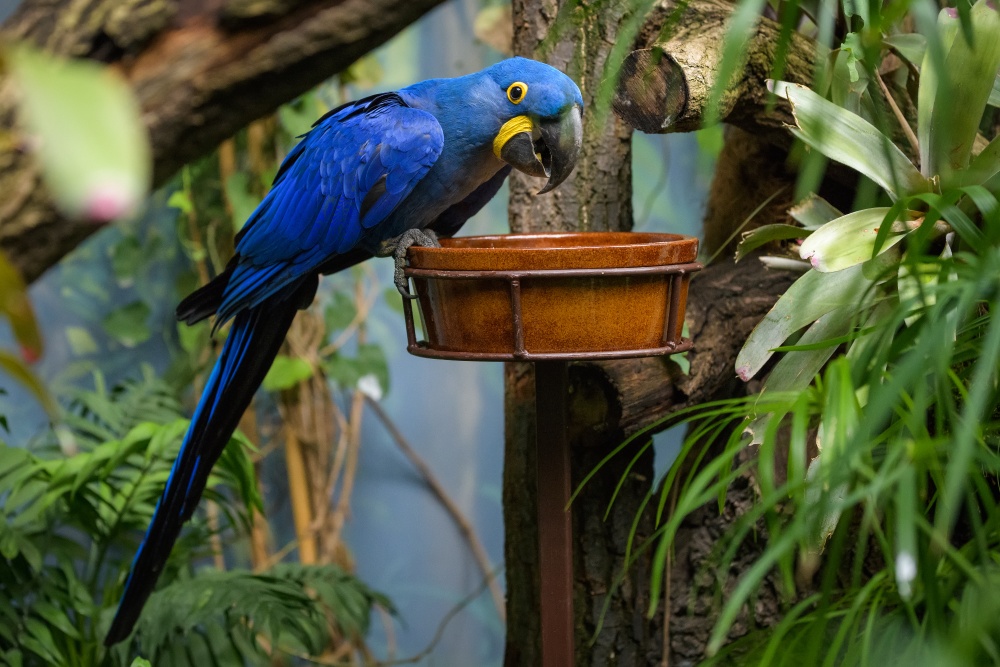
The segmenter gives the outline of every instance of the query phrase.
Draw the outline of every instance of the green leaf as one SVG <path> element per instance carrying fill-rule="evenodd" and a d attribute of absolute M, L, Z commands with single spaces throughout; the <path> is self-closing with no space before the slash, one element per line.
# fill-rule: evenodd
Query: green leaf
<path fill-rule="evenodd" d="M 260 203 L 262 199 L 250 192 L 249 176 L 246 172 L 238 171 L 230 175 L 225 184 L 226 197 L 232 210 L 232 221 L 234 231 L 239 231 Z"/>
<path fill-rule="evenodd" d="M 964 34 L 954 39 L 946 59 L 947 85 L 938 85 L 930 118 L 927 156 L 931 161 L 925 174 L 940 174 L 943 189 L 952 185 L 955 172 L 968 166 L 973 145 L 1000 66 L 1000 14 L 990 0 L 980 0 L 971 8 L 971 44 Z M 928 75 L 925 67 L 921 76 Z"/>
<path fill-rule="evenodd" d="M 128 235 L 109 248 L 109 253 L 111 260 L 112 268 L 120 286 L 126 288 L 131 286 L 138 271 L 148 259 L 149 255 L 136 236 Z"/>
<path fill-rule="evenodd" d="M 745 233 L 737 248 L 736 257 L 737 262 L 754 250 L 767 243 L 772 241 L 790 239 L 797 239 L 806 236 L 809 232 L 800 227 L 784 224 L 765 225 Z"/>
<path fill-rule="evenodd" d="M 849 330 L 854 313 L 852 308 L 839 308 L 825 314 L 810 325 L 795 344 L 809 349 L 785 351 L 766 378 L 762 392 L 800 392 L 807 388 L 836 350 L 840 343 L 837 339 L 845 335 Z M 751 444 L 758 445 L 762 443 L 774 413 L 769 413 L 755 419 L 746 429 L 752 436 Z M 824 346 L 819 344 L 832 339 L 836 341 Z"/>
<path fill-rule="evenodd" d="M 102 321 L 102 326 L 108 334 L 127 347 L 133 347 L 150 339 L 151 332 L 148 323 L 150 312 L 149 306 L 144 301 L 134 301 L 109 313 Z"/>
<path fill-rule="evenodd" d="M 922 35 L 917 33 L 901 33 L 887 36 L 883 38 L 883 43 L 888 46 L 902 57 L 918 68 L 921 66 L 927 46 L 926 38 Z"/>
<path fill-rule="evenodd" d="M 342 388 L 349 389 L 359 387 L 359 381 L 368 376 L 373 376 L 378 382 L 377 391 L 372 384 L 365 383 L 360 388 L 373 395 L 386 392 L 389 385 L 388 365 L 383 350 L 377 344 L 363 344 L 358 346 L 357 354 L 354 358 L 336 355 L 324 361 L 324 368 L 330 378 Z"/>
<path fill-rule="evenodd" d="M 849 50 L 841 49 L 836 52 L 835 59 L 832 70 L 832 77 L 830 93 L 830 99 L 836 105 L 856 114 L 860 114 L 863 95 L 867 88 L 869 81 L 868 73 L 858 64 L 857 55 Z M 858 49 L 858 53 L 863 53 L 862 49 Z"/>
<path fill-rule="evenodd" d="M 183 190 L 179 189 L 173 192 L 168 199 L 167 206 L 177 209 L 186 215 L 190 215 L 193 210 L 193 205 L 189 193 Z"/>
<path fill-rule="evenodd" d="M 800 255 L 804 260 L 808 260 L 816 270 L 824 272 L 838 271 L 872 259 L 875 246 L 875 240 L 881 225 L 887 224 L 886 217 L 892 210 L 887 207 L 880 207 L 853 212 L 824 225 L 805 240 L 800 249 Z M 881 254 L 903 239 L 908 230 L 902 221 L 893 222 L 890 234 L 879 250 Z M 911 213 L 908 218 L 915 219 L 919 214 Z"/>
<path fill-rule="evenodd" d="M 80 634 L 74 626 L 64 610 L 58 608 L 50 602 L 42 600 L 32 606 L 32 612 L 43 619 L 51 626 L 69 637 L 76 639 L 80 639 Z"/>
<path fill-rule="evenodd" d="M 176 580 L 153 593 L 138 623 L 136 641 L 143 655 L 149 656 L 153 664 L 174 664 L 175 650 L 179 664 L 188 664 L 188 657 L 177 637 L 203 635 L 220 639 L 206 643 L 206 648 L 220 664 L 271 664 L 257 640 L 259 635 L 276 649 L 318 654 L 334 640 L 358 642 L 366 633 L 374 604 L 381 604 L 391 611 L 392 607 L 385 598 L 334 565 L 312 566 L 289 563 L 276 566 L 269 572 L 258 574 L 236 570 L 231 571 L 201 570 L 189 579 Z M 233 648 L 243 658 L 236 662 L 215 652 Z"/>
<path fill-rule="evenodd" d="M 917 494 L 916 470 L 910 461 L 904 461 L 902 469 L 902 478 L 895 495 L 896 533 L 896 547 L 897 555 L 895 565 L 896 582 L 901 597 L 908 599 L 912 594 L 912 582 L 916 573 L 917 541 L 916 517 L 921 515 L 921 509 L 918 504 Z"/>
<path fill-rule="evenodd" d="M 987 103 L 992 106 L 996 107 L 1000 107 L 1000 75 L 995 78 L 993 86 Z"/>
<path fill-rule="evenodd" d="M 278 355 L 264 379 L 262 385 L 265 390 L 272 392 L 285 390 L 293 388 L 301 382 L 313 376 L 313 367 L 305 360 L 298 357 L 290 357 L 286 355 Z"/>
<path fill-rule="evenodd" d="M 789 210 L 789 215 L 807 230 L 817 230 L 823 225 L 844 215 L 841 212 L 820 196 L 815 194 L 811 194 Z"/>
<path fill-rule="evenodd" d="M 56 643 L 49 629 L 45 624 L 33 617 L 27 617 L 24 621 L 24 625 L 30 636 L 31 640 L 29 644 L 29 637 L 21 637 L 21 643 L 26 646 L 30 646 L 32 650 L 42 656 L 50 659 L 56 664 L 66 664 L 65 658 L 61 655 L 56 647 Z"/>
<path fill-rule="evenodd" d="M 947 57 L 958 34 L 960 26 L 955 9 L 947 8 L 939 11 L 937 19 L 937 30 L 927 45 L 920 70 L 920 80 L 918 92 L 918 125 L 917 129 L 921 170 L 924 175 L 928 177 L 939 174 L 939 168 L 933 156 L 937 152 L 934 147 L 934 142 L 942 142 L 941 129 L 947 130 L 947 125 L 940 117 L 935 124 L 934 116 L 949 116 L 951 112 L 947 104 L 938 104 L 939 97 L 944 99 L 950 86 L 950 73 L 947 68 Z M 931 128 L 936 124 L 939 132 L 934 133 Z"/>
<path fill-rule="evenodd" d="M 43 342 L 31 304 L 26 285 L 20 273 L 8 259 L 5 253 L 0 252 L 0 311 L 10 322 L 13 333 L 21 349 L 22 356 L 29 362 L 37 360 L 43 352 Z"/>
<path fill-rule="evenodd" d="M 792 285 L 751 333 L 736 359 L 736 371 L 740 378 L 746 381 L 755 376 L 772 355 L 773 349 L 781 345 L 791 334 L 837 308 L 858 306 L 871 283 L 863 276 L 861 264 L 841 271 L 826 273 L 810 270 Z"/>
<path fill-rule="evenodd" d="M 783 82 L 771 82 L 774 93 L 789 100 L 798 127 L 791 132 L 805 143 L 825 156 L 852 168 L 868 177 L 895 197 L 931 191 L 931 184 L 917 170 L 901 150 L 876 128 L 859 116 L 839 107 L 816 94 L 805 86 Z"/>
<path fill-rule="evenodd" d="M 359 345 L 356 361 L 359 375 L 359 379 L 367 375 L 373 375 L 377 378 L 384 394 L 389 385 L 389 377 L 388 364 L 384 352 L 380 346 L 371 343 L 367 344 Z"/>
<path fill-rule="evenodd" d="M 139 206 L 151 182 L 151 160 L 146 129 L 130 87 L 119 73 L 90 60 L 61 60 L 25 45 L 19 45 L 3 49 L 5 60 L 21 94 L 21 120 L 37 139 L 37 152 L 46 182 L 60 208 L 70 216 L 106 221 L 129 214 Z"/>
<path fill-rule="evenodd" d="M 967 169 L 962 170 L 953 175 L 953 183 L 954 187 L 964 187 L 987 184 L 1000 173 L 1000 137 L 996 137 L 977 155 L 972 158 Z"/>
<path fill-rule="evenodd" d="M 136 657 L 129 666 L 132 667 L 152 667 L 151 663 L 147 660 L 141 657 Z"/>
<path fill-rule="evenodd" d="M 801 391 L 809 385 L 840 344 L 840 338 L 848 333 L 855 311 L 853 306 L 832 310 L 812 323 L 795 344 L 808 349 L 786 351 L 768 375 L 764 384 L 764 391 Z M 822 346 L 823 341 L 832 341 L 828 345 Z"/>
<path fill-rule="evenodd" d="M 74 355 L 79 356 L 83 356 L 97 353 L 99 348 L 97 344 L 87 329 L 79 326 L 68 326 L 65 330 L 67 340 Z"/>
<path fill-rule="evenodd" d="M 337 291 L 332 294 L 332 298 L 331 302 L 324 311 L 324 319 L 326 327 L 328 333 L 343 330 L 353 321 L 357 314 L 357 310 L 353 299 L 347 294 L 341 291 Z"/>
<path fill-rule="evenodd" d="M 318 97 L 313 90 L 304 94 L 292 103 L 283 105 L 278 110 L 278 117 L 282 127 L 291 137 L 296 138 L 306 134 L 311 128 L 317 117 L 321 116 L 326 110 L 325 105 L 321 104 Z"/>
<path fill-rule="evenodd" d="M 206 320 L 192 325 L 188 325 L 181 322 L 177 323 L 178 340 L 182 348 L 189 354 L 194 354 L 202 349 L 209 342 L 209 324 Z"/>

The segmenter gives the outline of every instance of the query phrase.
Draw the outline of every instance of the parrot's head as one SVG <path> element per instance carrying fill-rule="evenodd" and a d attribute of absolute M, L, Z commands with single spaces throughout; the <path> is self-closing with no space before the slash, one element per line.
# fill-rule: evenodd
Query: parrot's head
<path fill-rule="evenodd" d="M 549 179 L 539 194 L 550 191 L 564 181 L 572 171 L 578 158 L 582 141 L 582 119 L 583 99 L 579 88 L 568 76 L 549 65 L 525 58 L 515 57 L 501 62 L 484 71 L 495 85 L 495 90 L 488 90 L 500 122 L 499 129 L 493 140 L 493 151 L 496 157 L 526 174 Z"/>

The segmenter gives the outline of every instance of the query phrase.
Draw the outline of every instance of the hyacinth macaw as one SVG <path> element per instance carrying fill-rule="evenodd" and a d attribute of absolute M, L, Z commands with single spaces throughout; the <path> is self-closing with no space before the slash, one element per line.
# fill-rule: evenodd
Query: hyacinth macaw
<path fill-rule="evenodd" d="M 373 256 L 395 256 L 395 284 L 404 297 L 409 296 L 403 271 L 406 251 L 412 245 L 436 245 L 436 235 L 451 236 L 495 195 L 512 169 L 548 179 L 541 193 L 558 186 L 572 171 L 580 150 L 582 96 L 572 79 L 546 64 L 515 57 L 468 76 L 424 81 L 395 92 L 379 94 L 341 106 L 322 117 L 284 159 L 270 191 L 236 237 L 235 255 L 224 272 L 182 301 L 177 310 L 179 319 L 191 324 L 215 314 L 215 328 L 231 320 L 232 327 L 202 395 L 147 532 L 135 556 L 120 605 L 104 642 L 109 646 L 128 637 L 165 564 L 183 523 L 193 515 L 210 473 L 276 355 L 298 309 L 307 307 L 314 298 L 320 275 L 335 272 Z"/>

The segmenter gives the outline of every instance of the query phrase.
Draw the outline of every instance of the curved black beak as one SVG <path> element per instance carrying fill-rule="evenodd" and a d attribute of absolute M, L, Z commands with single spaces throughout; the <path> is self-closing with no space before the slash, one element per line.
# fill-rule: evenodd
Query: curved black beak
<path fill-rule="evenodd" d="M 582 121 L 580 108 L 575 105 L 558 117 L 531 122 L 527 117 L 521 116 L 508 123 L 513 126 L 516 120 L 518 132 L 505 135 L 506 124 L 498 136 L 499 148 L 496 153 L 500 159 L 526 174 L 538 177 L 547 177 L 548 181 L 538 194 L 549 192 L 563 182 L 573 170 L 578 159 L 582 142 Z"/>

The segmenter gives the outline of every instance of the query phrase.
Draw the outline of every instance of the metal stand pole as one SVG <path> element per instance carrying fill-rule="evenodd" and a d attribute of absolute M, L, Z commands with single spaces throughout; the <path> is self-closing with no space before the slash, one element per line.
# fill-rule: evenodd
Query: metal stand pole
<path fill-rule="evenodd" d="M 542 667 L 572 667 L 574 662 L 573 567 L 572 514 L 566 507 L 571 494 L 570 454 L 567 427 L 568 364 L 563 361 L 546 361 L 535 363 L 536 418 L 537 504 L 539 540 L 540 604 L 540 622 Z"/>

